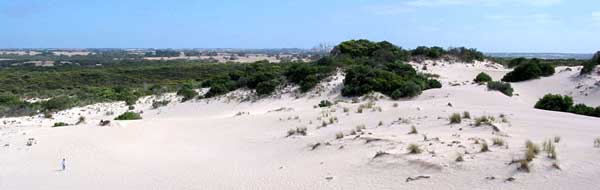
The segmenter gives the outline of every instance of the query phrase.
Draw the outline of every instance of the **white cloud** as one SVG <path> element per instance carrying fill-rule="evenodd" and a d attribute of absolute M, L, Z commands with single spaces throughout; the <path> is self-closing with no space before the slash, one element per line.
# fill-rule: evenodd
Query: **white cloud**
<path fill-rule="evenodd" d="M 492 20 L 496 22 L 500 22 L 508 24 L 527 24 L 525 25 L 534 24 L 538 24 L 547 25 L 556 24 L 560 23 L 560 19 L 549 14 L 540 13 L 540 14 L 517 15 L 496 15 L 486 16 L 486 18 Z"/>

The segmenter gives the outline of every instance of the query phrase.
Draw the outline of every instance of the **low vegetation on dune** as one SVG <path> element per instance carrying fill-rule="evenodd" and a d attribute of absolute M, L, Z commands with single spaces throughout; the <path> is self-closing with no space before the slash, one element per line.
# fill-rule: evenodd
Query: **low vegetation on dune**
<path fill-rule="evenodd" d="M 126 112 L 120 115 L 113 119 L 118 120 L 138 120 L 142 119 L 141 115 L 139 113 L 133 112 Z"/>
<path fill-rule="evenodd" d="M 477 83 L 483 83 L 492 81 L 492 78 L 487 74 L 483 72 L 482 72 L 480 73 L 479 73 L 473 81 Z"/>
<path fill-rule="evenodd" d="M 542 98 L 538 100 L 534 107 L 540 109 L 552 111 L 567 112 L 576 114 L 596 117 L 600 117 L 600 106 L 595 108 L 588 106 L 584 104 L 578 104 L 574 105 L 572 97 L 568 96 L 564 96 L 556 94 L 547 94 Z"/>
<path fill-rule="evenodd" d="M 537 79 L 541 77 L 545 77 L 553 75 L 555 72 L 554 66 L 547 64 L 540 63 L 540 59 L 527 59 L 522 62 L 524 62 L 517 65 L 514 70 L 506 74 L 502 79 L 502 81 L 507 82 L 518 82 L 525 81 L 533 79 Z"/>
<path fill-rule="evenodd" d="M 598 51 L 594 56 L 592 60 L 589 61 L 584 64 L 582 70 L 580 71 L 580 75 L 586 75 L 592 73 L 593 70 L 599 65 L 600 65 L 600 51 Z"/>
<path fill-rule="evenodd" d="M 421 94 L 424 90 L 443 87 L 441 83 L 430 75 L 418 73 L 412 66 L 405 62 L 412 60 L 439 59 L 467 62 L 481 61 L 485 58 L 482 53 L 474 49 L 460 48 L 419 47 L 413 50 L 407 50 L 385 41 L 377 42 L 366 40 L 350 40 L 336 45 L 330 53 L 315 61 L 308 62 L 296 61 L 286 61 L 276 64 L 265 61 L 243 64 L 211 63 L 181 60 L 167 61 L 158 61 L 131 59 L 102 59 L 101 65 L 89 60 L 81 62 L 86 66 L 72 65 L 59 65 L 52 67 L 42 67 L 24 66 L 3 68 L 0 72 L 0 103 L 0 116 L 9 116 L 32 115 L 46 112 L 50 113 L 74 107 L 102 102 L 123 101 L 129 106 L 133 106 L 141 96 L 158 95 L 168 92 L 177 92 L 184 102 L 197 98 L 209 98 L 221 95 L 240 88 L 252 90 L 259 96 L 265 96 L 271 94 L 281 87 L 290 84 L 299 86 L 299 91 L 307 92 L 338 70 L 346 73 L 341 95 L 348 97 L 364 95 L 373 92 L 380 92 L 394 99 L 413 97 Z M 24 98 L 48 98 L 51 100 L 34 103 L 23 101 Z M 69 100 L 58 107 L 47 105 L 53 101 L 62 101 Z M 201 96 L 195 91 L 199 88 L 208 88 L 207 93 Z"/>
<path fill-rule="evenodd" d="M 491 81 L 487 83 L 487 86 L 488 90 L 499 91 L 508 96 L 513 96 L 514 89 L 512 87 L 510 83 L 498 81 Z"/>

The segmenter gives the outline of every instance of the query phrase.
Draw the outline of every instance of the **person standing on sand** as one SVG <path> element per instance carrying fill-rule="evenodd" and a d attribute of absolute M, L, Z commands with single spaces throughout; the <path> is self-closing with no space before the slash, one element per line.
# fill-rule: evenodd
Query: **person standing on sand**
<path fill-rule="evenodd" d="M 62 169 L 62 171 L 65 171 L 66 169 L 66 160 L 67 159 L 63 158 L 61 163 Z"/>

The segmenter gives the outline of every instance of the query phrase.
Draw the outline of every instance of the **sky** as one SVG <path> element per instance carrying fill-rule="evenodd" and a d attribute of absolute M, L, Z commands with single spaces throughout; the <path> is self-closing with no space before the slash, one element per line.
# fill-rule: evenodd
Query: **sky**
<path fill-rule="evenodd" d="M 591 53 L 600 50 L 600 1 L 594 0 L 375 0 L 163 0 L 0 0 L 0 48 L 310 48 L 322 43 L 334 45 L 342 41 L 353 39 L 386 40 L 405 48 L 413 48 L 420 45 L 448 47 L 471 47 L 487 52 Z"/>

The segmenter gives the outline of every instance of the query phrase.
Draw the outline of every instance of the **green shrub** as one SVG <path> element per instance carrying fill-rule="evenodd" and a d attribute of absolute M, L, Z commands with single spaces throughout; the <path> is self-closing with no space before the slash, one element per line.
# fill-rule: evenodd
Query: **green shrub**
<path fill-rule="evenodd" d="M 329 107 L 333 105 L 333 103 L 331 101 L 327 100 L 323 100 L 317 105 L 320 107 Z"/>
<path fill-rule="evenodd" d="M 273 93 L 276 89 L 279 84 L 279 81 L 275 80 L 267 80 L 269 81 L 264 81 L 257 84 L 256 89 L 256 93 L 259 95 L 267 95 Z"/>
<path fill-rule="evenodd" d="M 157 109 L 161 107 L 167 106 L 170 102 L 169 100 L 165 100 L 159 101 L 154 100 L 152 104 L 152 108 L 155 109 Z"/>
<path fill-rule="evenodd" d="M 564 112 L 569 111 L 569 110 L 573 104 L 573 99 L 569 96 L 556 95 L 552 94 L 547 94 L 542 98 L 535 104 L 535 108 L 540 109 L 554 111 L 560 111 Z"/>
<path fill-rule="evenodd" d="M 514 90 L 510 84 L 510 83 L 503 82 L 497 81 L 491 81 L 487 83 L 488 90 L 492 90 L 499 91 L 508 96 L 512 96 L 514 91 Z"/>
<path fill-rule="evenodd" d="M 414 144 L 409 144 L 408 149 L 407 147 L 408 153 L 413 154 L 419 154 L 423 151 L 422 150 L 419 146 L 420 145 Z"/>
<path fill-rule="evenodd" d="M 48 100 L 46 101 L 41 102 L 42 107 L 44 111 L 48 111 L 52 112 L 64 110 L 68 109 L 76 105 L 76 100 L 72 98 L 65 96 L 60 96 Z"/>
<path fill-rule="evenodd" d="M 53 127 L 59 127 L 68 126 L 69 124 L 62 122 L 56 122 L 58 123 L 54 123 Z"/>
<path fill-rule="evenodd" d="M 474 82 L 481 83 L 488 82 L 492 81 L 492 78 L 487 74 L 483 72 L 482 72 L 478 74 L 474 80 Z"/>
<path fill-rule="evenodd" d="M 509 82 L 519 82 L 533 79 L 537 79 L 543 76 L 550 76 L 554 74 L 555 70 L 553 66 L 549 64 L 541 64 L 539 60 L 535 59 L 531 59 L 528 63 L 518 65 L 514 70 L 506 74 L 502 79 L 502 81 Z"/>
<path fill-rule="evenodd" d="M 182 102 L 188 101 L 194 99 L 199 94 L 190 86 L 192 85 L 185 85 L 177 91 L 177 95 L 183 97 Z"/>
<path fill-rule="evenodd" d="M 589 61 L 584 64 L 582 69 L 580 73 L 580 75 L 584 75 L 589 74 L 593 71 L 596 66 L 600 65 L 600 51 L 594 55 L 593 59 Z"/>
<path fill-rule="evenodd" d="M 126 112 L 122 114 L 115 118 L 115 120 L 138 120 L 142 119 L 141 115 L 139 113 L 131 112 Z"/>

